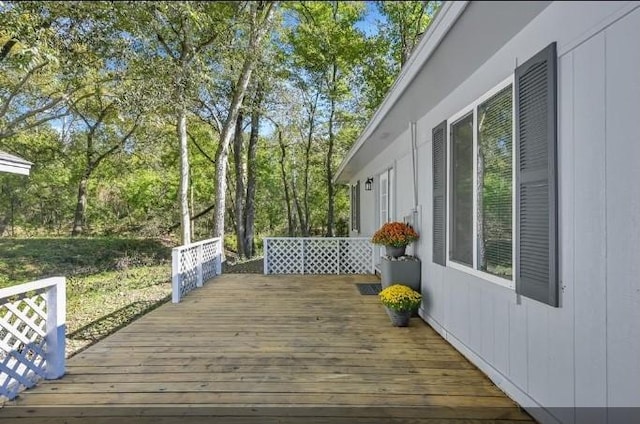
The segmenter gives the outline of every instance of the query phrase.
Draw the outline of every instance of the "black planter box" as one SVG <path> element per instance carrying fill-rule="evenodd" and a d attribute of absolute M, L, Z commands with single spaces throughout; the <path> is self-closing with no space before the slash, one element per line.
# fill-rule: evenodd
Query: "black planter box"
<path fill-rule="evenodd" d="M 393 284 L 403 284 L 409 286 L 420 293 L 421 277 L 421 263 L 419 259 L 415 258 L 411 260 L 391 260 L 385 257 L 381 257 L 381 281 L 383 289 Z"/>

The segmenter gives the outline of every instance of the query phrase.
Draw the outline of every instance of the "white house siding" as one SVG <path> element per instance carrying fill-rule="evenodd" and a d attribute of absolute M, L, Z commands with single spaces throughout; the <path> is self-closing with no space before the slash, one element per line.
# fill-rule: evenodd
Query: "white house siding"
<path fill-rule="evenodd" d="M 419 204 L 422 209 L 421 238 L 417 247 L 423 262 L 424 317 L 510 395 L 543 422 L 621 422 L 616 411 L 572 409 L 576 406 L 640 406 L 640 183 L 640 27 L 640 3 L 619 2 L 584 3 L 560 2 L 551 4 L 486 61 L 475 65 L 479 68 L 463 81 L 454 81 L 456 88 L 418 121 L 418 166 Z M 517 63 L 522 63 L 552 41 L 558 42 L 558 134 L 561 307 L 555 308 L 525 298 L 517 299 L 514 291 L 457 270 L 432 264 L 431 209 L 431 129 L 509 76 Z M 413 205 L 409 121 L 404 132 L 356 176 L 363 182 L 387 166 L 397 166 L 396 217 L 402 218 Z M 369 206 L 375 197 L 375 191 L 362 194 L 362 234 L 369 235 L 377 228 Z M 471 4 L 461 18 L 481 6 Z M 431 59 L 438 60 L 438 50 Z"/>
<path fill-rule="evenodd" d="M 606 297 L 600 301 L 607 311 L 606 343 L 607 349 L 607 398 L 610 406 L 640 405 L 640 184 L 640 92 L 640 10 L 636 10 L 605 31 L 604 49 L 605 74 L 604 78 L 606 98 L 605 140 L 598 141 L 607 145 L 600 164 L 606 171 L 606 179 L 604 187 L 606 202 L 606 232 L 600 241 L 606 244 Z"/>

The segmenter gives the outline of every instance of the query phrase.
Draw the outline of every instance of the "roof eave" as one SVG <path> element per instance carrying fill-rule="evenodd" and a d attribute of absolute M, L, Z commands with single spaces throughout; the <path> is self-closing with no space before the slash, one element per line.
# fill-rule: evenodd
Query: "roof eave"
<path fill-rule="evenodd" d="M 0 172 L 4 172 L 23 175 L 29 175 L 30 169 L 33 163 L 25 160 L 17 156 L 1 151 L 0 152 Z"/>

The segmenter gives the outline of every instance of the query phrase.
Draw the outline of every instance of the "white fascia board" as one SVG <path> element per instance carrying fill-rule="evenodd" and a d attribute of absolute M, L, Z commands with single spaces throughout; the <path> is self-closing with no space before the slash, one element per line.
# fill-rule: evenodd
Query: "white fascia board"
<path fill-rule="evenodd" d="M 0 172 L 3 172 L 24 175 L 29 175 L 31 165 L 1 160 L 0 161 Z"/>
<path fill-rule="evenodd" d="M 409 85 L 414 79 L 431 56 L 437 47 L 455 23 L 469 3 L 468 1 L 445 1 L 437 13 L 433 21 L 410 57 L 391 88 L 363 131 L 355 142 L 338 168 L 333 180 L 334 183 L 349 183 L 341 179 L 343 172 L 348 164 L 362 147 L 403 94 Z"/>

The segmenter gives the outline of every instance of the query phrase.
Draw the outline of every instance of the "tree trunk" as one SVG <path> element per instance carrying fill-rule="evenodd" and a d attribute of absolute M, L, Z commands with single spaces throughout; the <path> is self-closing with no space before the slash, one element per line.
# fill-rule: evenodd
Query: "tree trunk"
<path fill-rule="evenodd" d="M 224 233 L 226 190 L 226 162 L 229 146 L 238 114 L 255 66 L 258 55 L 258 50 L 265 35 L 270 28 L 274 10 L 274 3 L 270 2 L 266 4 L 255 2 L 251 4 L 252 11 L 249 45 L 240 74 L 234 87 L 232 100 L 230 104 L 229 111 L 220 135 L 221 156 L 223 156 L 224 161 L 219 160 L 216 166 L 216 198 L 217 204 L 214 215 L 214 237 L 223 237 Z M 259 23 L 259 15 L 264 12 L 263 20 Z"/>
<path fill-rule="evenodd" d="M 329 139 L 326 162 L 326 178 L 328 198 L 327 221 L 326 237 L 333 237 L 334 217 L 334 190 L 332 178 L 332 171 L 333 165 L 332 163 L 335 138 L 334 131 L 335 105 L 335 100 L 332 94 L 329 121 Z M 334 64 L 333 69 L 333 80 L 335 83 L 336 73 L 336 67 Z"/>
<path fill-rule="evenodd" d="M 303 203 L 304 211 L 303 233 L 305 236 L 309 236 L 310 228 L 309 187 L 309 177 L 310 159 L 312 146 L 313 136 L 315 129 L 315 113 L 317 109 L 317 105 L 319 96 L 317 92 L 313 104 L 310 104 L 308 112 L 309 113 L 308 120 L 308 128 L 305 152 L 304 183 Z"/>
<path fill-rule="evenodd" d="M 189 206 L 189 171 L 188 148 L 188 144 L 186 122 L 186 109 L 182 104 L 178 112 L 177 125 L 177 135 L 179 140 L 180 150 L 180 176 L 179 195 L 181 230 L 181 245 L 191 244 L 191 226 Z"/>
<path fill-rule="evenodd" d="M 226 210 L 226 214 L 229 218 L 231 231 L 235 234 L 237 232 L 237 228 L 235 220 L 235 213 L 234 209 L 235 201 L 235 188 L 227 170 L 226 181 L 226 189 L 227 197 Z M 227 160 L 226 168 L 229 169 L 229 164 Z M 229 226 L 225 224 L 225 233 L 227 228 L 229 228 Z"/>
<path fill-rule="evenodd" d="M 79 183 L 78 190 L 77 202 L 74 217 L 74 222 L 71 236 L 76 236 L 81 235 L 84 231 L 84 227 L 86 219 L 87 193 L 88 182 L 90 175 L 90 171 L 85 171 Z"/>
<path fill-rule="evenodd" d="M 307 222 L 305 222 L 303 208 L 299 199 L 297 187 L 298 182 L 297 179 L 297 166 L 295 152 L 292 157 L 293 161 L 292 180 L 291 189 L 294 205 L 296 209 L 301 231 L 302 236 L 309 236 L 307 229 L 309 226 Z"/>
<path fill-rule="evenodd" d="M 9 218 L 5 216 L 1 216 L 3 217 L 0 217 L 0 237 L 2 237 L 8 225 L 9 219 Z"/>
<path fill-rule="evenodd" d="M 229 146 L 228 143 L 221 142 L 219 149 L 219 154 L 216 163 L 216 206 L 214 212 L 214 237 L 223 237 L 224 233 L 226 200 L 227 180 L 227 168 L 228 150 Z"/>
<path fill-rule="evenodd" d="M 250 258 L 255 255 L 254 246 L 255 197 L 257 174 L 257 166 L 256 162 L 257 146 L 259 138 L 259 132 L 261 112 L 262 89 L 259 85 L 257 89 L 256 95 L 251 116 L 251 131 L 249 141 L 247 156 L 247 179 L 246 196 L 244 216 L 245 224 L 245 231 L 243 241 L 244 249 L 246 257 Z"/>
<path fill-rule="evenodd" d="M 236 245 L 238 257 L 242 258 L 246 257 L 245 247 L 243 241 L 245 236 L 244 205 L 245 193 L 246 191 L 244 182 L 245 174 L 245 169 L 243 157 L 244 138 L 243 135 L 243 125 L 244 117 L 242 111 L 237 116 L 234 140 L 234 151 L 235 191 L 234 211 L 236 226 Z"/>
<path fill-rule="evenodd" d="M 286 158 L 286 147 L 283 141 L 282 137 L 282 133 L 280 128 L 278 128 L 278 139 L 281 152 L 281 156 L 279 162 L 280 164 L 282 180 L 285 197 L 285 201 L 287 210 L 288 233 L 289 237 L 293 237 L 294 233 L 293 214 L 292 215 L 291 201 L 290 197 L 287 177 L 285 164 Z"/>

